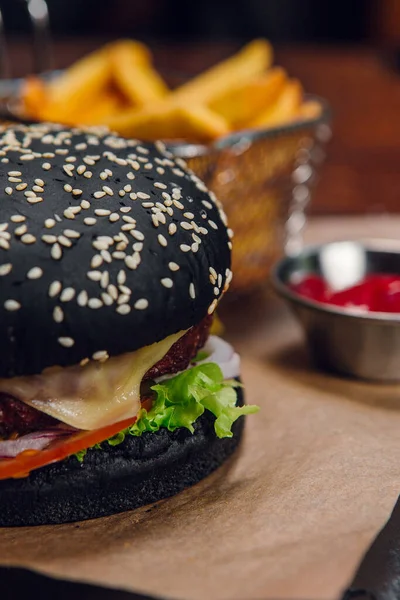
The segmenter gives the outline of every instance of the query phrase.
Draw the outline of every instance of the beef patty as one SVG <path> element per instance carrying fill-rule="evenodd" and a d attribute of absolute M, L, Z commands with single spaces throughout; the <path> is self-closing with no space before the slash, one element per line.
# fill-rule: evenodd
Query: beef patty
<path fill-rule="evenodd" d="M 212 316 L 208 316 L 197 325 L 191 328 L 171 347 L 169 351 L 161 360 L 148 370 L 144 377 L 144 382 L 164 375 L 176 373 L 187 368 L 190 362 L 204 345 L 208 337 L 212 321 Z M 18 399 L 5 394 L 0 393 L 0 437 L 8 437 L 13 434 L 22 435 L 30 432 L 55 426 L 59 424 L 58 420 L 25 404 Z"/>

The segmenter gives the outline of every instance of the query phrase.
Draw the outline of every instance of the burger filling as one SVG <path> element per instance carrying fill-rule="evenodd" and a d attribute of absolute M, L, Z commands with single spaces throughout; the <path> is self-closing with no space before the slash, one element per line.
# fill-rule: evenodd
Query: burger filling
<path fill-rule="evenodd" d="M 100 448 L 103 442 L 112 445 L 120 444 L 127 435 L 141 435 L 145 432 L 153 432 L 163 427 L 173 431 L 182 426 L 193 432 L 196 420 L 207 410 L 215 415 L 214 429 L 217 437 L 232 437 L 231 426 L 240 415 L 258 411 L 256 406 L 236 407 L 236 388 L 240 369 L 239 358 L 230 345 L 209 333 L 213 317 L 208 317 L 188 330 L 173 335 L 160 342 L 120 356 L 110 358 L 104 362 L 90 361 L 86 364 L 63 368 L 57 367 L 47 369 L 40 375 L 0 379 L 0 479 L 9 476 L 20 476 L 32 469 L 64 458 L 72 454 L 82 461 L 89 447 Z M 15 472 L 10 469 L 11 457 L 19 465 Z M 40 460 L 31 457 L 39 453 L 44 457 Z"/>

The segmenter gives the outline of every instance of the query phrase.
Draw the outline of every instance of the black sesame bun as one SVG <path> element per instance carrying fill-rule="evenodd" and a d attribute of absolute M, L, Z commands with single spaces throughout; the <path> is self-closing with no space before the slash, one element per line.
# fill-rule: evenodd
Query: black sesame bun
<path fill-rule="evenodd" d="M 99 131 L 62 128 L 54 125 L 41 124 L 30 126 L 20 125 L 0 128 L 0 190 L 1 200 L 0 239 L 0 377 L 35 374 L 52 365 L 68 366 L 104 353 L 111 356 L 134 350 L 161 340 L 178 331 L 189 328 L 215 309 L 218 300 L 231 279 L 229 233 L 222 210 L 204 184 L 161 144 L 148 145 Z"/>
<path fill-rule="evenodd" d="M 197 325 L 212 312 L 231 281 L 230 260 L 231 241 L 222 209 L 203 183 L 161 144 L 146 145 L 98 130 L 68 129 L 54 125 L 0 127 L 0 342 L 0 379 L 37 374 L 52 366 L 68 366 L 92 359 L 99 360 L 137 350 Z M 0 526 L 60 523 L 108 515 L 166 498 L 201 480 L 220 465 L 236 449 L 243 427 L 242 417 L 233 423 L 231 438 L 218 439 L 214 430 L 214 416 L 206 410 L 194 424 L 194 434 L 181 426 L 173 432 L 163 429 L 137 437 L 129 436 L 118 446 L 103 444 L 102 450 L 89 449 L 82 465 L 75 456 L 33 470 L 27 477 L 0 480 Z M 243 404 L 243 395 L 239 391 L 237 404 Z"/>

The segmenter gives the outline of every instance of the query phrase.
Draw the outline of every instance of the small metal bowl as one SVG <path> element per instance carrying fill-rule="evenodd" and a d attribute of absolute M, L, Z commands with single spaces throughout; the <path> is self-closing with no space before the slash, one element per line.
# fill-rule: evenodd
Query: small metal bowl
<path fill-rule="evenodd" d="M 296 277 L 313 274 L 321 276 L 335 290 L 345 289 L 358 283 L 368 274 L 375 273 L 400 275 L 400 241 L 371 239 L 367 240 L 334 242 L 305 248 L 297 256 L 284 258 L 272 270 L 272 282 L 277 292 L 287 301 L 304 328 L 311 357 L 317 367 L 328 371 L 364 379 L 386 382 L 400 381 L 400 313 L 365 312 L 359 309 L 341 308 L 313 301 L 292 292 L 288 284 Z"/>

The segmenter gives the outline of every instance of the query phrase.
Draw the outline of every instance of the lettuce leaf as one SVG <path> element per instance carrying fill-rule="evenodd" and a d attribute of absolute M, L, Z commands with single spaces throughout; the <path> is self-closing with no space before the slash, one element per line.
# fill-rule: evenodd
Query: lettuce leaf
<path fill-rule="evenodd" d="M 156 397 L 150 410 L 140 409 L 137 421 L 131 426 L 107 440 L 109 445 L 116 446 L 123 442 L 127 435 L 139 436 L 146 432 L 154 432 L 163 427 L 171 431 L 184 427 L 193 433 L 196 420 L 208 409 L 215 417 L 214 427 L 217 438 L 233 437 L 231 429 L 233 424 L 240 416 L 259 412 L 259 407 L 254 405 L 236 406 L 237 395 L 235 389 L 242 385 L 235 380 L 224 380 L 220 367 L 214 363 L 205 363 L 191 368 L 169 379 L 164 380 L 150 388 L 155 392 Z M 82 463 L 86 451 L 81 451 L 77 457 Z"/>
<path fill-rule="evenodd" d="M 157 394 L 150 411 L 140 410 L 137 421 L 130 427 L 119 433 L 107 441 L 112 445 L 116 445 L 122 442 L 127 434 L 138 436 L 147 431 L 152 432 L 164 427 L 171 431 L 184 427 L 193 433 L 196 420 L 207 410 L 215 415 L 214 429 L 217 437 L 232 437 L 232 425 L 240 416 L 258 412 L 259 407 L 248 405 L 241 407 L 235 406 L 237 397 L 235 389 L 241 385 L 236 380 L 224 380 L 220 367 L 214 363 L 206 363 L 191 368 L 173 377 L 155 385 L 151 389 Z"/>

